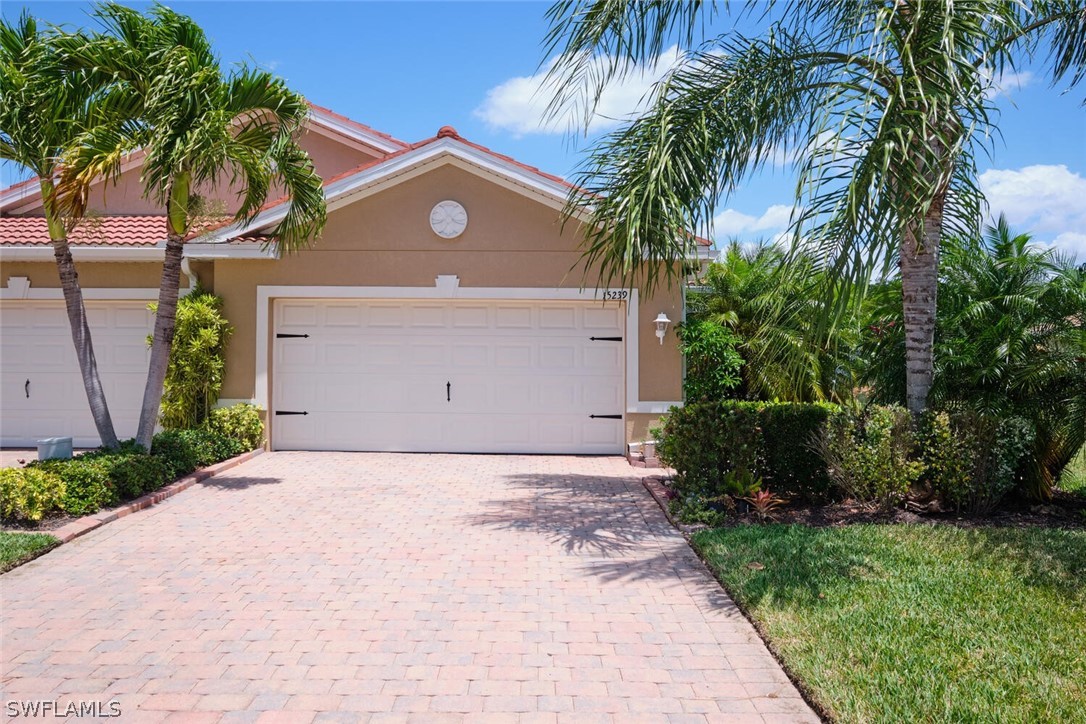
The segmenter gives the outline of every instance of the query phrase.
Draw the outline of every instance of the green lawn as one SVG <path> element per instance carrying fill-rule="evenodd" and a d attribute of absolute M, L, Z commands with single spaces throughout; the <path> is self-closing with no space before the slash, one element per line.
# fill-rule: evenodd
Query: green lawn
<path fill-rule="evenodd" d="M 1077 455 L 1062 473 L 1058 484 L 1059 488 L 1068 492 L 1073 492 L 1086 497 L 1086 446 L 1084 446 Z"/>
<path fill-rule="evenodd" d="M 57 539 L 52 536 L 45 534 L 0 532 L 0 573 L 11 569 L 28 559 L 52 547 L 58 543 Z"/>
<path fill-rule="evenodd" d="M 736 600 L 759 625 L 788 668 L 833 718 L 846 722 L 950 722 L 973 721 L 1040 722 L 1086 722 L 1086 532 L 1049 529 L 961 529 L 949 526 L 870 525 L 832 528 L 775 525 L 709 530 L 694 535 L 694 543 Z"/>

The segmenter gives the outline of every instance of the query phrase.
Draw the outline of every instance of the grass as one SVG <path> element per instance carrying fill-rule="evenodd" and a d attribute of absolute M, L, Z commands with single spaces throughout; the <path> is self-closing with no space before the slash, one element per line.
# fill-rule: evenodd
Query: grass
<path fill-rule="evenodd" d="M 695 534 L 693 542 L 740 606 L 753 618 L 784 663 L 825 711 L 841 722 L 958 722 L 962 721 L 1053 722 L 1086 722 L 1086 532 L 1054 529 L 961 529 L 949 526 L 860 525 L 841 528 L 772 525 L 710 530 Z"/>
<path fill-rule="evenodd" d="M 1062 473 L 1059 482 L 1058 487 L 1062 490 L 1086 497 L 1086 447 L 1085 445 Z"/>
<path fill-rule="evenodd" d="M 7 571 L 37 556 L 58 544 L 57 539 L 48 534 L 0 532 L 0 573 Z"/>

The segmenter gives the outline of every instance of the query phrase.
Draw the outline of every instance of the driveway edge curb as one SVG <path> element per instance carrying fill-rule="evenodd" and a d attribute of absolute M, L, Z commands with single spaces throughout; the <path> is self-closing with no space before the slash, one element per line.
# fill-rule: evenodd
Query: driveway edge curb
<path fill-rule="evenodd" d="M 193 472 L 174 481 L 157 490 L 142 496 L 110 510 L 82 517 L 48 533 L 57 539 L 62 544 L 67 543 L 92 531 L 110 522 L 153 506 L 186 490 L 196 484 L 257 457 L 265 451 L 259 448 Z"/>

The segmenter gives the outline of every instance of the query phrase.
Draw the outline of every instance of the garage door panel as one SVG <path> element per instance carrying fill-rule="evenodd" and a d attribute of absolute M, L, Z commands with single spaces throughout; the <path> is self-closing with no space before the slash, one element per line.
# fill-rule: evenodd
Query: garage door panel
<path fill-rule="evenodd" d="M 590 414 L 622 414 L 624 363 L 622 342 L 591 342 L 590 335 L 621 337 L 623 307 L 567 302 L 460 302 L 344 300 L 314 301 L 276 302 L 275 331 L 311 335 L 305 339 L 277 339 L 273 355 L 273 410 L 308 411 L 308 416 L 273 416 L 273 444 L 278 449 L 378 450 L 382 451 L 612 453 L 622 452 L 622 420 L 594 421 Z"/>
<path fill-rule="evenodd" d="M 100 442 L 89 408 L 72 341 L 64 303 L 59 301 L 6 301 L 0 305 L 0 366 L 3 370 L 0 380 L 2 415 L 0 422 L 0 444 L 8 446 L 32 446 L 42 437 L 71 436 L 77 446 L 97 446 Z M 91 301 L 85 303 L 102 384 L 118 436 L 122 439 L 135 436 L 149 356 L 146 338 L 153 326 L 153 316 L 142 301 Z M 26 396 L 26 380 L 30 380 L 30 398 Z"/>

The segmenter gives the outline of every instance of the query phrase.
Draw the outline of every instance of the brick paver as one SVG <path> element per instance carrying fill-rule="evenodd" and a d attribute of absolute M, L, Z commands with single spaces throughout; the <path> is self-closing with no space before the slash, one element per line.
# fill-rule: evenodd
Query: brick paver
<path fill-rule="evenodd" d="M 239 466 L 151 509 L 117 520 L 2 577 L 2 700 L 118 701 L 125 721 L 371 721 L 672 722 L 817 721 L 752 629 L 651 500 L 632 468 L 619 458 L 318 453 L 273 453 Z"/>

